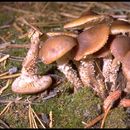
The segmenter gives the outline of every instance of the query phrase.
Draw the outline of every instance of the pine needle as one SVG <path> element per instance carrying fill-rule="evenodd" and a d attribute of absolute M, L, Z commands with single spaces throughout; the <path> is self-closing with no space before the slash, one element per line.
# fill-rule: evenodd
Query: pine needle
<path fill-rule="evenodd" d="M 2 62 L 8 58 L 9 58 L 10 55 L 8 54 L 6 55 L 1 58 L 0 57 L 0 62 Z"/>
<path fill-rule="evenodd" d="M 9 108 L 12 103 L 12 101 L 10 101 L 2 111 L 1 110 L 0 116 L 9 110 Z"/>
<path fill-rule="evenodd" d="M 52 115 L 52 111 L 50 111 L 49 116 L 50 117 L 49 128 L 52 128 L 52 120 L 53 122 Z"/>
<path fill-rule="evenodd" d="M 8 87 L 12 82 L 11 78 L 10 80 L 9 78 L 5 86 L 0 89 L 0 96 L 4 90 L 8 88 Z"/>
<path fill-rule="evenodd" d="M 6 79 L 11 78 L 15 78 L 21 75 L 21 73 L 17 73 L 17 74 L 8 75 L 6 76 L 0 77 L 0 79 Z"/>

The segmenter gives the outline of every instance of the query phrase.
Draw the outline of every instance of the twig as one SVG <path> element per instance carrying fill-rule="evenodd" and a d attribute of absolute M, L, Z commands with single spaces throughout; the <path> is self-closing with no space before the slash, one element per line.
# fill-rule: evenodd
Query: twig
<path fill-rule="evenodd" d="M 0 26 L 0 30 L 1 29 L 9 28 L 11 26 L 9 25 L 2 25 L 4 26 Z"/>
<path fill-rule="evenodd" d="M 22 22 L 31 28 L 36 31 L 41 35 L 43 34 L 40 30 L 29 23 L 23 18 L 20 18 Z"/>
<path fill-rule="evenodd" d="M 46 128 L 40 120 L 39 118 L 33 109 L 31 108 L 32 111 L 39 122 L 42 126 L 44 128 Z"/>
<path fill-rule="evenodd" d="M 17 74 L 8 75 L 6 76 L 0 77 L 0 79 L 6 79 L 11 78 L 15 78 L 21 75 L 21 73 L 17 73 Z"/>
<path fill-rule="evenodd" d="M 0 44 L 0 50 L 10 48 L 8 49 L 13 48 L 29 48 L 30 46 L 30 44 L 12 44 L 9 42 L 4 43 Z"/>
<path fill-rule="evenodd" d="M 30 103 L 29 104 L 29 116 L 30 128 L 38 128 L 37 124 L 36 123 L 35 119 L 33 115 L 32 109 Z"/>
<path fill-rule="evenodd" d="M 52 115 L 52 111 L 50 111 L 49 116 L 50 117 L 49 128 L 52 128 L 52 124 L 53 120 Z"/>
<path fill-rule="evenodd" d="M 6 112 L 12 103 L 12 101 L 10 101 L 2 111 L 1 110 L 0 116 Z"/>
<path fill-rule="evenodd" d="M 101 128 L 103 128 L 105 121 L 105 120 L 107 116 L 109 111 L 110 111 L 111 107 L 111 105 L 110 105 L 105 112 L 101 125 Z"/>
<path fill-rule="evenodd" d="M 86 125 L 85 126 L 84 128 L 90 128 L 91 127 L 99 121 L 104 117 L 104 113 L 100 115 L 94 119 L 90 121 L 88 122 L 90 123 L 85 123 L 81 122 Z"/>
<path fill-rule="evenodd" d="M 4 125 L 5 128 L 10 128 L 4 121 L 0 119 L 0 123 Z"/>
<path fill-rule="evenodd" d="M 3 6 L 4 9 L 10 10 L 16 12 L 27 14 L 31 14 L 35 16 L 44 17 L 46 16 L 43 14 L 30 11 L 25 10 L 27 11 L 24 10 L 11 7 L 7 6 Z"/>
<path fill-rule="evenodd" d="M 1 58 L 0 57 L 0 62 L 2 62 L 8 58 L 9 58 L 10 55 L 6 54 L 8 55 L 6 55 Z"/>
<path fill-rule="evenodd" d="M 78 18 L 80 16 L 75 16 L 72 14 L 64 12 L 61 12 L 60 15 L 67 17 L 74 18 Z"/>
<path fill-rule="evenodd" d="M 30 105 L 29 107 L 28 113 L 29 117 L 29 125 L 31 129 L 32 127 L 32 123 L 31 118 L 31 114 Z"/>
<path fill-rule="evenodd" d="M 0 89 L 0 96 L 4 90 L 7 89 L 10 84 L 11 84 L 12 80 L 9 79 L 6 84 L 5 86 Z"/>
<path fill-rule="evenodd" d="M 70 36 L 76 38 L 78 35 L 74 33 L 68 32 L 47 32 L 46 34 L 51 37 L 52 36 L 61 35 L 65 35 Z"/>

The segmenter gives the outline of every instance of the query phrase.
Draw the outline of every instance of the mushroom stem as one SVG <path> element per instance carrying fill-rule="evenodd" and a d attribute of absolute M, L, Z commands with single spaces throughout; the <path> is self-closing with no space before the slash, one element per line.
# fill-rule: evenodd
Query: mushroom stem
<path fill-rule="evenodd" d="M 32 33 L 28 35 L 32 35 L 31 40 L 31 45 L 26 57 L 24 60 L 23 65 L 21 72 L 21 73 L 20 77 L 16 78 L 13 83 L 12 86 L 12 91 L 17 93 L 24 94 L 28 94 L 37 93 L 42 91 L 49 87 L 52 83 L 52 80 L 50 76 L 45 76 L 39 77 L 41 76 L 36 75 L 37 70 L 36 67 L 36 62 L 38 55 L 40 39 L 39 38 L 39 33 L 37 30 L 36 32 L 32 31 L 30 32 Z"/>
<path fill-rule="evenodd" d="M 31 32 L 35 34 L 29 34 L 32 35 L 31 40 L 30 38 L 31 42 L 30 48 L 25 59 L 24 60 L 23 64 L 21 65 L 23 66 L 22 69 L 21 73 L 23 74 L 26 73 L 24 74 L 28 73 L 30 75 L 34 75 L 36 72 L 37 71 L 36 68 L 35 64 L 38 57 L 39 45 L 40 41 L 39 37 L 39 33 L 37 32 Z"/>
<path fill-rule="evenodd" d="M 116 82 L 119 69 L 120 65 L 120 63 L 116 58 L 114 59 L 113 59 L 111 67 L 110 78 L 110 83 L 112 84 L 111 87 L 110 91 L 112 91 L 112 92 L 116 90 L 117 89 L 116 86 Z"/>
<path fill-rule="evenodd" d="M 69 81 L 74 85 L 74 92 L 76 92 L 81 88 L 83 87 L 83 83 L 82 82 L 78 76 L 77 71 L 76 73 L 76 69 L 75 71 L 70 64 L 69 65 L 68 61 L 63 61 L 60 59 L 55 62 L 57 62 L 57 66 L 59 70 L 63 73 L 64 73 L 65 76 L 68 80 Z"/>
<path fill-rule="evenodd" d="M 102 98 L 104 99 L 105 97 L 105 91 L 103 81 L 98 76 L 97 80 L 95 76 L 94 61 L 92 59 L 86 58 L 88 59 L 84 59 L 80 60 L 80 62 L 78 66 L 79 73 L 81 80 L 85 86 L 90 87 Z"/>
<path fill-rule="evenodd" d="M 106 84 L 110 82 L 110 73 L 111 69 L 112 59 L 110 58 L 104 58 L 103 61 L 103 66 L 102 73 L 104 77 L 105 83 Z"/>
<path fill-rule="evenodd" d="M 90 87 L 91 85 L 91 78 L 89 77 L 94 77 L 95 75 L 94 65 L 94 61 L 92 60 L 87 59 L 84 59 L 80 60 L 80 63 L 78 67 L 80 77 L 84 85 Z"/>

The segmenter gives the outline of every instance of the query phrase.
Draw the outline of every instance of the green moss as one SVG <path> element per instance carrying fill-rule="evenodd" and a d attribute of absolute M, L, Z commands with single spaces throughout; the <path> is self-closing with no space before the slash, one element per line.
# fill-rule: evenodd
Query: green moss
<path fill-rule="evenodd" d="M 8 12 L 3 12 L 1 13 L 0 14 L 0 26 L 2 26 L 10 23 L 13 19 L 13 14 L 12 14 Z"/>
<path fill-rule="evenodd" d="M 105 124 L 105 128 L 126 128 L 125 119 L 127 118 L 126 115 L 126 114 L 123 108 L 122 107 L 118 107 L 114 109 L 109 113 L 107 118 L 106 119 Z"/>
<path fill-rule="evenodd" d="M 38 74 L 41 75 L 43 75 L 55 70 L 56 68 L 56 64 L 53 64 L 47 65 L 42 62 L 38 62 L 40 63 L 37 63 L 38 70 Z"/>
<path fill-rule="evenodd" d="M 47 101 L 48 102 L 40 103 L 43 105 L 38 106 L 35 105 L 34 107 L 37 112 L 48 113 L 49 115 L 49 111 L 52 111 L 53 113 L 53 120 L 54 118 L 53 127 L 56 128 L 83 128 L 83 124 L 81 123 L 83 120 L 85 121 L 84 115 L 86 111 L 91 114 L 89 116 L 89 120 L 97 116 L 98 115 L 97 108 L 97 104 L 99 104 L 101 103 L 99 98 L 93 96 L 92 91 L 86 88 L 81 90 L 78 93 L 69 95 L 64 93 L 59 97 L 56 97 Z"/>
<path fill-rule="evenodd" d="M 6 112 L 6 116 L 3 114 L 1 117 L 1 119 L 5 121 L 11 128 L 28 128 L 29 126 L 28 116 L 28 112 L 27 107 L 20 104 L 17 105 L 13 104 L 12 104 L 9 109 L 7 113 Z"/>

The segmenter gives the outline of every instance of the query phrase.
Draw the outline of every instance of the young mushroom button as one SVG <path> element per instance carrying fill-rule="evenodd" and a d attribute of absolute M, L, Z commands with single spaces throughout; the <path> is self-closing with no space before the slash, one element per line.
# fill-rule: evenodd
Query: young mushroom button
<path fill-rule="evenodd" d="M 70 81 L 74 86 L 74 91 L 76 91 L 80 88 L 84 86 L 83 85 L 81 81 L 78 76 L 77 72 L 73 69 L 69 63 L 69 60 L 72 60 L 73 54 L 73 47 L 77 45 L 77 40 L 75 38 L 68 36 L 62 35 L 58 35 L 60 36 L 55 36 L 51 37 L 45 41 L 45 42 L 42 46 L 39 53 L 39 56 L 43 63 L 48 64 L 49 64 L 55 61 L 57 62 L 58 69 L 65 74 L 65 75 L 69 82 Z"/>
<path fill-rule="evenodd" d="M 84 31 L 85 32 L 80 33 L 78 37 L 77 38 L 79 43 L 78 45 L 76 54 L 74 58 L 76 61 L 80 61 L 79 68 L 78 66 L 80 76 L 82 80 L 83 83 L 87 86 L 91 86 L 91 78 L 95 77 L 94 63 L 93 59 L 89 58 L 91 57 L 90 55 L 96 52 L 102 48 L 106 43 L 107 42 L 110 30 L 110 29 L 109 25 L 105 24 L 101 24 L 97 25 L 89 29 Z M 95 91 L 99 91 L 97 90 L 99 89 L 95 90 Z M 95 86 L 97 86 L 96 84 Z"/>
<path fill-rule="evenodd" d="M 31 34 L 31 43 L 30 48 L 25 59 L 24 60 L 22 68 L 20 77 L 16 78 L 13 83 L 12 86 L 12 91 L 16 93 L 23 94 L 32 94 L 40 92 L 45 90 L 52 84 L 52 80 L 50 76 L 45 75 L 41 77 L 36 74 L 37 71 L 36 66 L 36 61 L 38 56 L 39 46 L 40 41 L 39 36 L 40 35 L 38 31 L 31 30 L 29 33 L 29 39 Z"/>

